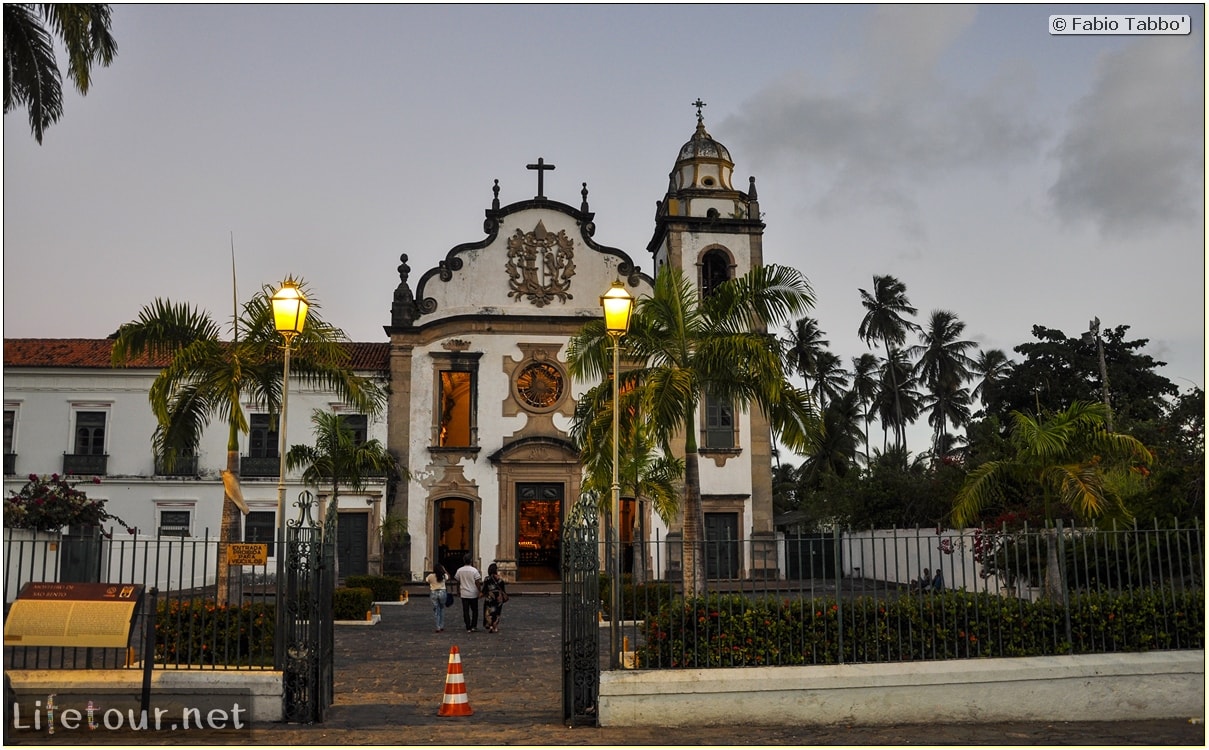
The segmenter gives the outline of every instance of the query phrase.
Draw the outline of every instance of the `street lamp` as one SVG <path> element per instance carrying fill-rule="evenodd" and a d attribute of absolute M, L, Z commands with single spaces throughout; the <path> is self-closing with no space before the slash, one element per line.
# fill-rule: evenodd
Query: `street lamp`
<path fill-rule="evenodd" d="M 619 623 L 622 595 L 620 534 L 619 529 L 620 503 L 620 485 L 618 475 L 619 451 L 619 341 L 627 331 L 635 300 L 620 281 L 614 281 L 610 288 L 600 299 L 604 313 L 606 329 L 613 346 L 613 400 L 611 524 L 615 546 L 610 562 L 612 572 L 610 636 L 610 667 L 616 670 L 620 664 Z"/>
<path fill-rule="evenodd" d="M 292 278 L 286 280 L 283 285 L 270 299 L 276 331 L 284 338 L 284 359 L 281 408 L 279 430 L 280 435 L 277 522 L 277 584 L 275 652 L 275 666 L 279 669 L 285 669 L 286 615 L 282 593 L 285 582 L 285 558 L 287 553 L 285 516 L 286 512 L 286 490 L 285 486 L 287 443 L 286 427 L 291 347 L 293 338 L 302 331 L 310 305 Z"/>
<path fill-rule="evenodd" d="M 281 412 L 279 429 L 280 437 L 280 457 L 278 487 L 278 510 L 277 527 L 280 533 L 285 530 L 285 506 L 286 492 L 285 483 L 286 469 L 287 435 L 286 431 L 291 347 L 293 338 L 302 331 L 309 309 L 309 304 L 294 279 L 287 279 L 270 300 L 274 318 L 275 328 L 285 341 Z"/>

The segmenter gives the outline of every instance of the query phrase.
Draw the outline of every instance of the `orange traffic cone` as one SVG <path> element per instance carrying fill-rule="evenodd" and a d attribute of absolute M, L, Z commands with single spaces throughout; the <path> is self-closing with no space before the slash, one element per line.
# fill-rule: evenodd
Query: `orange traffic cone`
<path fill-rule="evenodd" d="M 450 652 L 443 700 L 438 712 L 438 716 L 468 716 L 473 714 L 472 710 L 469 706 L 458 647 L 453 645 Z"/>

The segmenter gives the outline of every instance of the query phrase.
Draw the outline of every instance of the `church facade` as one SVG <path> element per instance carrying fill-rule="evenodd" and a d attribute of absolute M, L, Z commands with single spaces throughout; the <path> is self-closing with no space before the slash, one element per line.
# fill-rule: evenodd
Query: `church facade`
<path fill-rule="evenodd" d="M 698 106 L 696 129 L 673 157 L 666 190 L 658 200 L 652 237 L 640 258 L 599 242 L 585 182 L 567 203 L 554 198 L 553 164 L 534 162 L 536 194 L 505 204 L 496 180 L 479 237 L 452 247 L 435 267 L 415 273 L 402 256 L 384 341 L 347 343 L 354 370 L 388 383 L 389 403 L 385 415 L 355 415 L 332 394 L 294 384 L 286 445 L 313 443 L 309 413 L 316 409 L 339 413 L 365 437 L 382 440 L 408 471 L 404 482 L 371 481 L 359 492 L 342 492 L 338 502 L 341 572 L 392 573 L 418 581 L 439 562 L 452 571 L 468 552 L 482 569 L 494 561 L 511 580 L 550 580 L 559 577 L 559 534 L 568 512 L 580 497 L 582 467 L 570 434 L 576 399 L 594 384 L 572 381 L 566 363 L 568 341 L 589 321 L 602 317 L 600 297 L 618 280 L 637 298 L 650 293 L 655 275 L 677 267 L 704 292 L 761 264 L 763 227 L 753 177 L 741 191 L 732 184 L 734 165 L 727 149 L 708 134 Z M 109 339 L 17 339 L 5 341 L 5 491 L 13 494 L 31 474 L 59 473 L 98 479 L 88 490 L 142 537 L 215 538 L 219 524 L 227 438 L 222 424 L 210 424 L 187 465 L 167 474 L 149 448 L 155 423 L 145 396 L 163 361 L 116 369 L 109 364 Z M 772 446 L 769 426 L 758 410 L 748 413 L 706 398 L 698 415 L 701 483 L 710 576 L 728 578 L 775 576 L 771 487 Z M 243 541 L 266 541 L 276 527 L 277 434 L 263 405 L 246 403 L 253 434 L 241 437 L 241 486 L 251 512 L 244 518 Z M 651 540 L 678 540 L 679 520 L 665 526 L 642 499 L 623 498 L 619 521 L 623 543 L 639 528 Z M 400 549 L 387 546 L 382 530 L 387 517 L 406 519 L 409 539 Z M 650 577 L 674 577 L 676 560 L 655 553 L 645 562 Z M 306 489 L 296 471 L 285 479 L 291 501 Z M 321 508 L 328 498 L 326 488 L 312 488 Z"/>
<path fill-rule="evenodd" d="M 498 179 L 483 223 L 484 238 L 453 247 L 439 264 L 415 279 L 403 255 L 387 333 L 390 338 L 388 448 L 399 457 L 411 476 L 389 497 L 387 513 L 406 518 L 411 539 L 405 565 L 415 578 L 439 563 L 453 571 L 467 553 L 482 567 L 493 561 L 514 581 L 558 578 L 559 534 L 564 517 L 580 495 L 581 465 L 569 434 L 576 398 L 594 384 L 572 382 L 566 366 L 567 343 L 587 321 L 601 316 L 600 296 L 618 280 L 637 298 L 650 293 L 654 273 L 677 267 L 703 290 L 762 263 L 762 224 L 753 179 L 745 192 L 732 186 L 733 163 L 727 149 L 708 135 L 699 109 L 696 130 L 677 155 L 665 195 L 658 201 L 654 233 L 642 263 L 622 250 L 599 244 L 584 182 L 578 207 L 546 195 L 546 173 L 554 167 L 541 159 L 527 167 L 537 172 L 537 195 L 502 206 Z M 744 540 L 772 539 L 771 442 L 768 425 L 759 413 L 739 413 L 733 406 L 704 400 L 700 417 L 701 475 L 707 541 L 726 541 L 712 573 L 720 578 L 767 574 L 767 565 L 745 553 Z M 622 540 L 627 542 L 637 513 L 651 536 L 677 538 L 678 522 L 667 529 L 645 504 L 626 498 L 621 511 Z M 651 569 L 657 578 L 671 571 Z"/>

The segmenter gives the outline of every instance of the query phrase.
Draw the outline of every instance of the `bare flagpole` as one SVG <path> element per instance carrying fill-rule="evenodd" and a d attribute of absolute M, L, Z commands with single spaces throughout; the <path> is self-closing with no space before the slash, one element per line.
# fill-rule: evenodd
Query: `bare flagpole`
<path fill-rule="evenodd" d="M 230 235 L 232 275 L 233 301 L 233 322 L 234 340 L 238 342 L 238 301 L 236 275 L 235 254 L 233 240 L 233 230 Z"/>

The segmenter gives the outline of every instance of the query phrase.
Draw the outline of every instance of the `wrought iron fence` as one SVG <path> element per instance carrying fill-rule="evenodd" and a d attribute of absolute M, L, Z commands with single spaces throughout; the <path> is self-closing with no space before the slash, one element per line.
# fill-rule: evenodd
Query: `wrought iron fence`
<path fill-rule="evenodd" d="M 19 669 L 139 668 L 145 658 L 146 628 L 156 629 L 154 663 L 157 669 L 273 669 L 274 609 L 276 601 L 275 560 L 272 556 L 263 564 L 229 566 L 226 581 L 226 602 L 221 604 L 217 565 L 222 544 L 207 531 L 197 538 L 134 536 L 119 528 L 104 534 L 100 529 L 64 534 L 4 529 L 5 613 L 27 582 L 39 582 L 136 584 L 144 586 L 144 605 L 135 613 L 128 649 L 17 646 L 5 644 L 5 667 Z M 268 551 L 271 556 L 278 547 L 270 543 Z"/>
<path fill-rule="evenodd" d="M 848 663 L 1204 648 L 1204 537 L 1201 528 L 1087 528 L 1058 525 L 1053 528 L 1008 530 L 878 530 L 809 535 L 778 535 L 766 541 L 710 540 L 703 544 L 697 587 L 685 586 L 682 539 L 657 539 L 626 566 L 621 617 L 626 654 L 620 661 L 647 668 Z M 611 619 L 608 577 L 601 576 L 601 609 Z M 622 544 L 621 555 L 635 557 L 633 548 Z M 615 552 L 601 545 L 602 560 Z M 768 560 L 776 559 L 775 575 L 770 575 Z"/>

